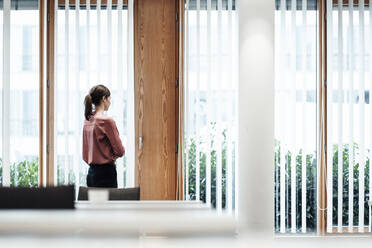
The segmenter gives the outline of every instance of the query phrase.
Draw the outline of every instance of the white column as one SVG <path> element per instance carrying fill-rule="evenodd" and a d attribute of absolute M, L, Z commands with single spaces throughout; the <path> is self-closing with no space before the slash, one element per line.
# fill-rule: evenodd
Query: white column
<path fill-rule="evenodd" d="M 271 234 L 273 230 L 274 212 L 273 190 L 274 174 L 273 168 L 274 154 L 274 51 L 274 1 L 251 0 L 251 1 L 239 1 L 239 49 L 240 53 L 239 62 L 239 139 L 239 178 L 238 182 L 239 212 L 239 223 L 243 226 L 257 230 L 266 230 Z"/>

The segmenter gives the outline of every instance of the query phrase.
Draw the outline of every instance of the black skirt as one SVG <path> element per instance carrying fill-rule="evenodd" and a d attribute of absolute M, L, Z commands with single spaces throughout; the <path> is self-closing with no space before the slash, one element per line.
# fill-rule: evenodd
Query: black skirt
<path fill-rule="evenodd" d="M 117 188 L 117 174 L 116 167 L 115 163 L 109 163 L 105 164 L 94 164 L 90 165 L 90 167 L 88 171 L 87 180 L 87 186 L 90 187 L 98 187 L 113 188 Z"/>

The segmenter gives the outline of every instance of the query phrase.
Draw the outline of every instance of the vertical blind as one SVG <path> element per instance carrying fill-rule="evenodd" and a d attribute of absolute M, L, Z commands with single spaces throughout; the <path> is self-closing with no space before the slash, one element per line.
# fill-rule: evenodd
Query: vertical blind
<path fill-rule="evenodd" d="M 327 39 L 326 74 L 327 105 L 326 114 L 327 118 L 326 135 L 327 174 L 326 187 L 327 201 L 326 205 L 327 219 L 327 232 L 365 232 L 370 221 L 370 215 L 367 202 L 370 198 L 372 169 L 370 165 L 372 154 L 372 134 L 369 128 L 372 124 L 372 108 L 370 104 L 372 92 L 371 76 L 372 36 L 372 9 L 368 1 L 364 0 L 326 0 L 326 29 Z M 317 184 L 316 138 L 317 134 L 316 120 L 317 51 L 317 7 L 313 0 L 276 0 L 275 25 L 275 177 L 275 229 L 279 232 L 304 232 L 315 231 L 319 207 L 316 202 Z"/>
<path fill-rule="evenodd" d="M 235 207 L 235 181 L 237 170 L 237 130 L 238 50 L 238 31 L 237 27 L 238 19 L 235 0 L 187 0 L 185 10 L 185 119 L 185 199 L 202 201 L 212 205 L 219 211 L 224 209 L 230 213 Z"/>
<path fill-rule="evenodd" d="M 299 1 L 293 0 L 277 0 L 275 15 L 275 137 L 275 231 L 283 233 L 288 232 L 311 232 L 316 231 L 316 220 L 317 200 L 316 193 L 317 167 L 316 163 L 317 139 L 316 115 L 317 105 L 317 72 L 317 46 L 317 7 L 315 1 L 303 0 Z"/>
<path fill-rule="evenodd" d="M 81 158 L 82 150 L 82 131 L 84 120 L 84 107 L 83 102 L 91 87 L 98 84 L 103 84 L 111 90 L 111 106 L 106 115 L 112 116 L 117 125 L 121 139 L 126 149 L 126 155 L 116 161 L 118 172 L 118 187 L 134 186 L 134 131 L 133 60 L 133 1 L 128 1 L 128 6 L 124 6 L 122 0 L 118 0 L 116 6 L 109 0 L 104 5 L 98 0 L 94 5 L 88 0 L 82 6 L 78 0 L 72 5 L 66 0 L 62 5 L 56 1 L 55 17 L 55 117 L 55 179 L 57 184 L 68 184 L 73 183 L 77 186 L 86 185 L 86 177 L 88 166 Z"/>
<path fill-rule="evenodd" d="M 0 139 L 0 184 L 4 186 L 38 186 L 39 150 L 39 40 L 39 21 L 38 0 L 24 1 L 17 1 L 5 0 L 0 2 L 0 76 L 0 89 L 1 93 L 0 98 L 1 102 L 0 119 L 1 132 Z"/>
<path fill-rule="evenodd" d="M 327 90 L 328 108 L 327 131 L 328 129 L 327 147 L 327 232 L 364 232 L 370 217 L 367 202 L 370 198 L 371 186 L 370 180 L 372 172 L 370 164 L 372 155 L 372 109 L 371 105 L 372 87 L 371 73 L 372 69 L 371 57 L 372 53 L 372 6 L 363 0 L 346 2 L 341 0 L 335 1 L 327 0 Z"/>

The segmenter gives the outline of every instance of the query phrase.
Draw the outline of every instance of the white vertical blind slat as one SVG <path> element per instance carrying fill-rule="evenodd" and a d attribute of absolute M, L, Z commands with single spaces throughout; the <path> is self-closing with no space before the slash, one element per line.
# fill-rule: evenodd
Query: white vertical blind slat
<path fill-rule="evenodd" d="M 284 140 L 279 144 L 281 145 L 280 150 L 281 148 L 280 155 L 280 230 L 281 234 L 286 232 L 285 219 L 286 221 L 285 215 L 286 217 L 285 213 L 286 201 L 285 203 L 286 195 L 285 189 L 286 183 L 286 172 L 285 163 L 286 165 L 285 158 L 285 150 Z M 285 15 L 286 9 L 286 2 L 285 0 L 281 0 L 280 9 L 280 16 L 281 44 L 285 43 L 284 42 L 285 37 L 284 35 L 285 31 L 286 19 Z M 284 65 L 284 61 L 281 61 L 280 65 Z M 281 74 L 281 77 L 285 78 L 284 77 L 285 73 Z M 280 49 L 281 53 L 283 53 L 283 49 Z M 281 56 L 282 60 L 285 56 Z"/>
<path fill-rule="evenodd" d="M 217 155 L 216 180 L 216 207 L 219 212 L 222 210 L 222 148 L 221 134 L 220 124 L 221 118 L 220 120 L 220 115 L 217 115 L 217 121 L 216 121 L 218 124 L 216 138 L 217 151 L 216 149 Z M 222 0 L 218 0 L 218 4 L 217 7 L 218 11 L 217 20 L 217 41 L 219 54 L 220 56 L 221 51 L 222 33 L 221 35 L 222 13 Z M 217 105 L 220 109 L 222 107 L 221 102 L 221 93 L 220 95 L 221 87 L 221 83 L 222 82 L 218 81 L 219 86 L 217 96 L 218 94 L 218 101 Z M 218 78 L 221 78 L 221 71 L 222 67 L 221 62 L 222 61 L 218 60 Z"/>
<path fill-rule="evenodd" d="M 186 135 L 185 149 L 186 153 L 185 160 L 185 196 L 186 200 L 189 200 L 189 167 L 188 165 L 190 160 L 189 151 L 190 147 L 189 140 L 189 133 L 188 128 L 190 125 L 190 120 L 189 122 L 190 117 L 185 119 L 186 130 L 185 137 Z M 189 28 L 189 0 L 186 1 L 185 22 L 186 22 L 185 35 L 186 43 L 185 72 L 188 72 L 189 66 L 190 47 Z M 185 107 L 185 111 L 189 117 L 190 116 L 190 112 L 189 85 L 189 77 L 188 73 L 185 73 L 185 80 L 186 84 L 185 97 L 186 102 Z"/>
<path fill-rule="evenodd" d="M 296 131 L 297 127 L 296 118 L 296 67 L 297 58 L 296 60 L 297 55 L 296 48 L 296 24 L 297 0 L 292 0 L 291 9 L 291 57 L 290 61 L 291 65 L 291 99 L 292 103 L 291 106 L 292 110 L 291 117 L 290 121 L 293 133 L 291 143 L 292 152 L 291 165 L 291 232 L 294 233 L 296 232 L 296 213 L 297 215 L 296 207 L 297 203 L 296 190 L 296 168 L 297 160 Z"/>
<path fill-rule="evenodd" d="M 364 29 L 364 0 L 359 0 L 359 52 L 360 65 L 359 80 L 360 87 L 359 106 L 360 115 L 359 128 L 361 142 L 360 149 L 359 172 L 359 232 L 364 232 L 364 210 L 365 180 L 365 147 L 365 101 L 365 69 L 364 56 L 365 52 Z"/>
<path fill-rule="evenodd" d="M 207 127 L 209 131 L 211 120 L 210 114 L 211 112 L 211 78 L 212 74 L 211 65 L 212 61 L 211 56 L 212 52 L 211 45 L 211 35 L 212 37 L 211 28 L 211 0 L 207 0 L 207 49 L 208 67 L 208 71 L 207 78 L 208 76 L 207 93 L 207 114 L 206 112 L 207 126 Z M 206 164 L 206 201 L 207 205 L 211 204 L 211 140 L 210 135 L 207 135 Z"/>
<path fill-rule="evenodd" d="M 232 155 L 233 157 L 232 150 L 232 130 L 234 122 L 232 115 L 233 111 L 233 107 L 234 105 L 232 100 L 229 104 L 228 113 L 228 120 L 226 137 L 227 141 L 227 150 L 226 155 L 227 159 L 226 180 L 227 181 L 226 188 L 226 207 L 228 213 L 232 213 L 232 201 L 233 203 L 232 194 Z M 228 44 L 229 58 L 228 73 L 233 73 L 233 51 L 232 46 L 233 48 L 232 37 L 233 39 L 232 30 L 232 0 L 228 0 L 228 27 L 227 25 L 228 33 Z M 230 94 L 228 99 L 234 99 L 234 91 L 235 85 L 231 85 L 233 86 L 229 90 Z"/>
<path fill-rule="evenodd" d="M 353 182 L 354 180 L 353 170 L 354 166 L 354 155 L 353 132 L 354 126 L 353 122 L 354 116 L 354 89 L 353 85 L 354 73 L 353 66 L 354 68 L 354 26 L 353 17 L 354 19 L 353 10 L 353 0 L 349 0 L 348 6 L 349 16 L 349 24 L 350 32 L 349 34 L 350 38 L 349 51 L 350 63 L 349 80 L 348 78 L 349 84 L 349 130 L 350 134 L 349 141 L 349 182 Z M 353 233 L 353 201 L 354 195 L 353 193 L 354 187 L 353 183 L 349 183 L 349 226 L 348 231 Z"/>
<path fill-rule="evenodd" d="M 97 83 L 100 84 L 101 82 L 101 67 L 100 62 L 102 62 L 101 47 L 101 0 L 97 0 L 97 11 L 96 9 L 97 15 L 97 55 L 97 62 L 96 66 L 97 76 Z"/>
<path fill-rule="evenodd" d="M 332 228 L 333 224 L 332 220 L 333 214 L 333 179 L 333 139 L 332 130 L 333 116 L 333 110 L 332 112 L 333 104 L 333 78 L 332 74 L 333 70 L 333 46 L 332 42 L 333 38 L 333 21 L 332 4 L 332 0 L 327 0 L 327 35 L 329 41 L 327 45 L 327 66 L 328 70 L 327 79 L 327 101 L 328 99 L 327 108 L 327 124 L 328 128 L 327 137 L 327 196 L 327 232 L 332 233 Z"/>
<path fill-rule="evenodd" d="M 78 107 L 74 109 L 76 110 L 75 115 L 75 132 L 77 132 L 77 136 L 75 133 L 75 143 L 77 146 L 76 150 L 80 153 L 74 152 L 74 166 L 73 164 L 74 169 L 75 181 L 76 193 L 80 185 L 79 175 L 80 161 L 81 157 L 82 137 L 80 130 L 81 130 L 82 123 L 81 121 L 82 115 L 80 99 L 81 99 L 81 91 L 80 72 L 79 68 L 80 64 L 80 58 L 79 54 L 80 48 L 79 41 L 80 43 L 80 0 L 76 0 L 75 5 L 75 50 L 74 52 L 75 56 L 75 81 L 77 92 L 77 98 L 74 99 Z"/>
<path fill-rule="evenodd" d="M 134 158 L 135 154 L 134 150 L 135 144 L 134 127 L 134 62 L 133 64 L 134 58 L 133 52 L 134 50 L 134 33 L 133 26 L 134 28 L 133 19 L 134 18 L 133 11 L 134 11 L 133 4 L 133 0 L 128 0 L 127 30 L 128 34 L 127 39 L 127 55 L 128 53 L 127 61 L 127 97 L 127 126 L 128 130 L 127 134 L 128 145 L 126 149 L 127 163 L 127 179 L 126 179 L 128 187 L 134 187 L 135 180 L 134 179 L 134 165 L 135 163 Z"/>
<path fill-rule="evenodd" d="M 237 189 L 239 184 L 239 161 L 238 156 L 239 152 L 238 131 L 239 130 L 238 123 L 238 117 L 235 116 L 234 121 L 235 121 L 234 126 L 234 130 L 233 134 L 234 140 L 234 146 L 235 150 L 234 157 L 234 194 L 235 194 L 233 199 L 235 208 L 235 216 L 238 216 L 239 210 L 239 193 Z M 239 9 L 239 1 L 237 0 L 235 2 L 235 9 L 233 22 L 234 34 L 233 41 L 234 39 L 233 46 L 234 58 L 238 58 L 239 56 L 239 39 L 238 35 L 239 31 L 239 11 L 235 11 Z M 234 80 L 236 88 L 234 102 L 234 112 L 236 116 L 239 112 L 238 105 L 239 99 L 238 101 L 239 82 L 238 84 L 239 66 L 239 59 L 234 59 L 233 68 Z"/>
<path fill-rule="evenodd" d="M 90 33 L 91 29 L 90 25 L 90 17 L 91 11 L 90 0 L 86 0 L 86 21 L 87 25 L 86 30 L 87 30 L 86 35 L 86 45 L 87 53 L 86 57 L 87 67 L 87 85 L 90 85 L 90 79 L 91 65 L 90 56 L 91 50 Z"/>
<path fill-rule="evenodd" d="M 70 100 L 69 93 L 69 79 L 70 75 L 69 74 L 70 70 L 69 66 L 70 48 L 69 44 L 70 38 L 69 40 L 70 35 L 69 24 L 69 0 L 66 0 L 65 3 L 65 55 L 65 66 L 64 64 L 65 72 L 65 83 L 64 87 L 65 93 L 65 102 L 64 125 L 64 135 L 65 141 L 64 146 L 65 144 L 64 151 L 64 176 L 65 174 L 64 183 L 67 185 L 69 182 L 69 172 L 70 168 L 69 153 L 69 111 L 70 110 L 69 105 Z"/>
<path fill-rule="evenodd" d="M 195 178 L 196 182 L 195 184 L 196 196 L 196 201 L 200 201 L 200 131 L 199 133 L 200 127 L 200 72 L 200 0 L 196 0 L 197 9 L 196 16 L 197 20 L 196 21 L 196 60 L 197 66 L 196 79 L 196 91 L 194 95 L 195 117 L 195 122 L 196 126 L 195 130 L 196 156 L 196 174 Z"/>
<path fill-rule="evenodd" d="M 11 182 L 10 177 L 10 118 L 3 118 L 10 116 L 10 16 L 11 0 L 4 0 L 3 3 L 3 83 L 2 108 L 2 112 L 3 116 L 2 121 L 2 162 L 3 166 L 2 177 L 2 186 L 10 186 Z"/>
<path fill-rule="evenodd" d="M 302 123 L 303 121 L 302 130 L 302 162 L 301 160 L 302 165 L 301 198 L 301 225 L 302 233 L 306 233 L 307 226 L 306 221 L 306 208 L 307 204 L 306 193 L 306 180 L 307 176 L 306 165 L 306 156 L 307 152 L 305 148 L 307 143 L 306 136 L 307 125 L 306 116 L 306 102 L 307 80 L 307 74 L 306 61 L 307 55 L 306 51 L 307 31 L 307 0 L 302 0 L 302 16 L 303 20 L 302 21 L 304 29 L 303 34 L 304 39 L 302 43 L 303 47 L 302 51 L 303 55 L 302 63 L 303 69 L 302 73 L 304 78 L 303 82 L 303 86 L 302 91 L 303 89 L 302 110 Z"/>
<path fill-rule="evenodd" d="M 54 34 L 54 40 L 55 38 L 54 45 L 54 50 L 55 58 L 54 71 L 54 83 L 55 87 L 54 88 L 54 92 L 53 92 L 55 97 L 54 102 L 54 113 L 58 113 L 57 110 L 58 104 L 57 106 L 58 96 L 56 93 L 57 92 L 58 78 L 59 73 L 58 69 L 59 65 L 58 54 L 58 45 L 59 47 L 58 37 L 58 29 L 59 31 L 58 24 L 59 21 L 57 9 L 58 11 L 58 0 L 54 0 L 55 5 L 54 10 L 54 30 L 57 30 Z M 55 149 L 54 162 L 55 167 L 54 172 L 54 185 L 58 185 L 58 162 L 57 164 L 58 150 L 57 133 L 58 132 L 54 131 L 54 151 Z M 59 121 L 58 116 L 55 116 L 55 120 Z"/>
<path fill-rule="evenodd" d="M 108 82 L 112 84 L 112 42 L 112 0 L 107 0 L 107 29 L 108 35 L 107 39 L 108 53 L 108 67 L 107 71 L 108 75 L 107 80 L 108 78 Z"/>
<path fill-rule="evenodd" d="M 338 122 L 337 120 L 338 126 L 338 232 L 342 232 L 342 225 L 343 203 L 343 197 L 342 193 L 343 187 L 343 146 L 342 142 L 343 138 L 343 120 L 342 122 L 343 116 L 343 26 L 342 9 L 343 5 L 342 4 L 342 0 L 339 0 L 338 3 L 338 85 Z"/>
<path fill-rule="evenodd" d="M 122 92 L 124 88 L 123 83 L 123 39 L 122 34 L 123 36 L 122 27 L 122 16 L 123 2 L 122 0 L 118 0 L 117 11 L 117 19 L 118 17 L 117 24 L 117 55 L 118 53 L 117 60 L 117 70 L 118 86 L 118 90 Z M 118 186 L 121 187 L 125 187 L 124 182 L 124 176 L 123 159 L 120 160 L 121 164 L 121 165 L 117 166 L 118 172 Z M 122 122 L 123 118 L 120 118 L 120 124 L 119 126 L 123 127 Z M 124 130 L 122 128 L 120 133 L 123 138 L 122 134 Z M 127 129 L 125 133 L 128 133 Z M 123 139 L 123 143 L 125 142 Z M 128 168 L 128 163 L 127 166 Z"/>

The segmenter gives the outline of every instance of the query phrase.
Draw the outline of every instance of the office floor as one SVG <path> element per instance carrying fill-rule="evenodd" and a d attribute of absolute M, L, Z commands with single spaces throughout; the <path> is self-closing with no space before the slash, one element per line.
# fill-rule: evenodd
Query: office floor
<path fill-rule="evenodd" d="M 114 236 L 110 237 L 82 236 L 77 235 L 72 237 L 54 236 L 0 236 L 0 247 L 51 247 L 55 248 L 62 247 L 87 247 L 91 248 L 100 247 L 136 247 L 143 248 L 152 247 L 157 248 L 178 247 L 190 247 L 195 248 L 200 247 L 204 248 L 211 247 L 215 248 L 222 247 L 232 248 L 233 247 L 284 247 L 282 248 L 299 247 L 303 248 L 312 247 L 320 248 L 325 247 L 348 247 L 357 248 L 372 247 L 372 236 L 368 235 L 337 236 L 321 237 L 271 237 L 262 233 L 245 231 L 236 236 L 199 236 L 187 237 L 141 236 L 137 238 L 133 237 L 120 237 Z"/>

